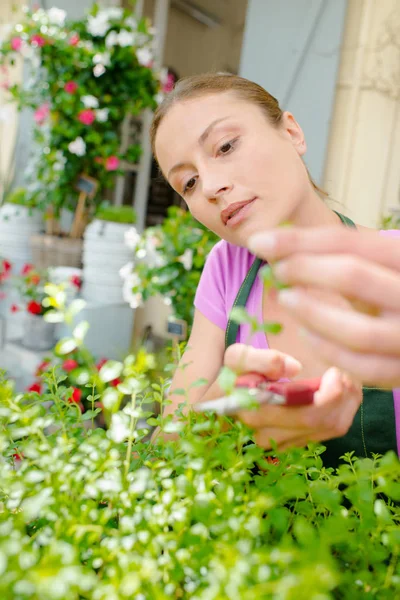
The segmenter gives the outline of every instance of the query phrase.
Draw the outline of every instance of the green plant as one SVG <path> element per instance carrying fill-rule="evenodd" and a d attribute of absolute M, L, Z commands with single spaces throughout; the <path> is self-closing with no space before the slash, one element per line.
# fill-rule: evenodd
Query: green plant
<path fill-rule="evenodd" d="M 95 215 L 96 219 L 112 222 L 128 224 L 132 224 L 136 222 L 136 214 L 135 210 L 131 207 L 127 206 L 104 206 L 99 208 Z"/>
<path fill-rule="evenodd" d="M 142 302 L 155 295 L 160 294 L 166 303 L 171 305 L 175 316 L 188 322 L 192 322 L 194 309 L 193 305 L 196 289 L 208 254 L 218 240 L 217 236 L 208 230 L 194 219 L 189 212 L 177 207 L 169 207 L 168 216 L 161 225 L 149 228 L 140 236 L 134 231 L 131 237 L 127 233 L 127 243 L 131 242 L 131 246 L 134 251 L 135 264 L 129 265 L 121 273 L 125 280 L 124 291 L 125 298 L 134 308 Z"/>
<path fill-rule="evenodd" d="M 5 203 L 14 204 L 24 206 L 31 208 L 36 208 L 36 201 L 34 197 L 30 196 L 26 188 L 18 187 L 20 188 L 16 188 L 6 195 L 5 199 Z"/>
<path fill-rule="evenodd" d="M 386 230 L 391 229 L 399 229 L 400 227 L 400 215 L 399 213 L 385 216 L 382 217 L 380 226 L 381 228 Z"/>
<path fill-rule="evenodd" d="M 27 192 L 29 200 L 57 216 L 63 207 L 75 209 L 79 193 L 76 189 L 77 179 L 83 173 L 98 181 L 97 195 L 91 200 L 91 214 L 101 201 L 104 190 L 113 186 L 117 174 L 123 171 L 123 161 L 138 158 L 140 151 L 136 144 L 121 152 L 121 127 L 125 118 L 157 105 L 165 75 L 153 68 L 153 36 L 146 20 L 137 21 L 131 10 L 119 8 L 100 9 L 95 3 L 89 14 L 77 21 L 67 21 L 65 11 L 56 8 L 27 11 L 0 46 L 0 63 L 11 98 L 18 103 L 19 108 L 28 107 L 34 110 L 36 151 L 28 169 L 30 176 Z M 7 80 L 7 68 L 22 58 L 30 62 L 32 75 L 28 82 L 10 85 Z"/>

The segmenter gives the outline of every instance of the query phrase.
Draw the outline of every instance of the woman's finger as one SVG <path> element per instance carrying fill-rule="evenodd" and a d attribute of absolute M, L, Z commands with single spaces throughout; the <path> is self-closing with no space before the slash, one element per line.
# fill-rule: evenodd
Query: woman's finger
<path fill-rule="evenodd" d="M 299 228 L 282 228 L 258 233 L 250 238 L 248 246 L 252 252 L 268 261 L 277 260 L 290 256 L 295 253 L 338 254 L 349 254 L 362 257 L 368 261 L 385 266 L 396 271 L 400 271 L 400 264 L 399 239 L 386 237 L 379 232 L 354 231 L 340 226 L 335 227 Z"/>
<path fill-rule="evenodd" d="M 297 320 L 319 335 L 338 343 L 356 352 L 374 353 L 381 353 L 391 355 L 400 355 L 400 319 L 379 318 L 325 303 L 306 290 L 299 288 L 292 288 L 280 292 L 278 296 L 279 303 L 287 309 Z"/>
<path fill-rule="evenodd" d="M 380 309 L 399 310 L 400 306 L 400 278 L 397 272 L 352 255 L 326 255 L 298 254 L 274 265 L 274 272 L 279 280 L 290 285 L 302 285 L 315 287 L 341 294 L 349 298 L 356 298 Z M 400 241 L 398 241 L 398 250 L 400 253 Z"/>
<path fill-rule="evenodd" d="M 296 376 L 302 368 L 301 363 L 289 355 L 275 350 L 258 349 L 242 344 L 232 344 L 226 351 L 224 357 L 224 365 L 239 373 L 254 372 L 258 372 L 273 380 L 281 378 L 290 378 Z"/>
<path fill-rule="evenodd" d="M 329 364 L 334 364 L 339 368 L 345 370 L 359 380 L 365 385 L 377 386 L 388 389 L 392 389 L 400 386 L 400 357 L 371 353 L 367 354 L 360 352 L 356 352 L 344 347 L 341 343 L 334 342 L 318 335 L 311 331 L 305 330 L 303 332 L 304 339 L 310 344 L 321 359 Z"/>

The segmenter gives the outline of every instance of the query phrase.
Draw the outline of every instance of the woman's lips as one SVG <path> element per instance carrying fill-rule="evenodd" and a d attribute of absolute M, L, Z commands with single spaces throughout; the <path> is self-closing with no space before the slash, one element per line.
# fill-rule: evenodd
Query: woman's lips
<path fill-rule="evenodd" d="M 248 201 L 240 203 L 236 203 L 225 209 L 221 215 L 224 221 L 224 217 L 228 217 L 225 223 L 226 226 L 230 228 L 236 227 L 238 225 L 245 219 L 248 213 L 251 209 L 252 205 L 257 198 L 254 198 Z"/>

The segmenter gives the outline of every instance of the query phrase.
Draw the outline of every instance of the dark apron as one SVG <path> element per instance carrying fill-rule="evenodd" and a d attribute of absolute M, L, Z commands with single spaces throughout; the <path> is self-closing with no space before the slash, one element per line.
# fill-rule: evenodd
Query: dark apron
<path fill-rule="evenodd" d="M 353 451 L 357 457 L 370 457 L 374 453 L 383 454 L 390 450 L 397 452 L 397 444 L 393 392 L 377 388 L 363 387 L 363 400 L 348 432 L 345 436 L 322 442 L 327 449 L 322 456 L 325 466 L 336 467 L 340 462 L 340 457 L 347 452 Z M 260 267 L 263 263 L 262 259 L 256 258 L 240 288 L 234 303 L 233 307 L 245 307 L 253 285 L 255 281 Z M 239 329 L 239 324 L 229 320 L 226 331 L 225 342 L 226 347 L 236 342 Z M 355 224 L 347 217 L 337 213 L 341 220 L 346 226 L 355 228 Z"/>

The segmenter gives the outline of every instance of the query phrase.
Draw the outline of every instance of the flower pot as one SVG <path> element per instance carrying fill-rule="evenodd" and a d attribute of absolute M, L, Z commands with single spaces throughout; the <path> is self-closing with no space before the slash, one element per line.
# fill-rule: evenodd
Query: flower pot
<path fill-rule="evenodd" d="M 83 282 L 82 297 L 88 301 L 97 304 L 124 303 L 122 292 L 123 282 L 118 271 L 132 258 L 132 252 L 125 243 L 125 234 L 133 225 L 104 221 L 95 219 L 86 229 L 84 238 L 83 257 Z"/>
<path fill-rule="evenodd" d="M 31 237 L 30 242 L 32 250 L 33 262 L 38 269 L 45 269 L 54 266 L 62 266 L 80 268 L 82 260 L 82 251 L 83 241 L 79 239 L 75 239 L 44 234 L 45 235 L 35 235 Z"/>
<path fill-rule="evenodd" d="M 29 241 L 31 236 L 40 232 L 42 228 L 42 214 L 37 210 L 20 205 L 6 203 L 0 207 L 0 255 L 5 257 L 13 263 L 13 267 L 16 273 L 25 264 L 33 261 L 31 246 Z"/>
<path fill-rule="evenodd" d="M 55 338 L 56 324 L 46 322 L 42 316 L 27 313 L 24 320 L 23 337 L 21 342 L 24 347 L 35 350 L 49 350 L 55 345 Z"/>

